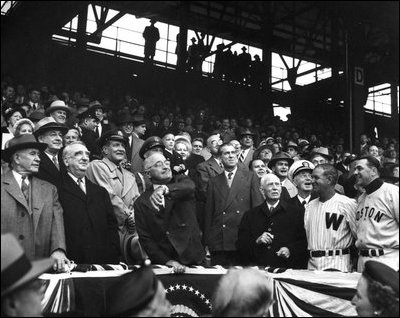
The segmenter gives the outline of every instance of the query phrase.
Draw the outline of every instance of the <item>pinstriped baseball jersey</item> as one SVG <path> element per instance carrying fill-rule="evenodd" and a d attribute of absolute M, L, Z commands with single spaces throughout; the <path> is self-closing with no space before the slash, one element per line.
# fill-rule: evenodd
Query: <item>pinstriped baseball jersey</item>
<path fill-rule="evenodd" d="M 399 267 L 399 261 L 398 257 L 399 243 L 399 188 L 393 184 L 384 183 L 377 190 L 369 194 L 365 192 L 359 197 L 356 215 L 356 228 L 357 236 L 356 247 L 359 249 L 376 249 L 381 248 L 385 250 L 385 254 L 391 250 L 397 250 L 397 254 L 393 252 L 392 257 L 379 257 L 379 260 L 398 271 Z M 359 258 L 367 262 L 368 258 Z M 359 270 L 361 270 L 363 264 L 361 264 L 361 269 L 359 265 Z"/>
<path fill-rule="evenodd" d="M 352 244 L 355 233 L 355 214 L 357 205 L 356 201 L 345 196 L 336 193 L 332 198 L 324 202 L 322 202 L 317 198 L 309 202 L 305 207 L 304 223 L 308 244 L 308 249 L 312 251 L 319 250 L 324 250 L 343 249 L 347 248 Z M 308 265 L 308 269 L 325 270 L 323 269 L 334 268 L 346 272 L 351 271 L 350 254 L 344 255 L 321 257 L 310 257 Z"/>

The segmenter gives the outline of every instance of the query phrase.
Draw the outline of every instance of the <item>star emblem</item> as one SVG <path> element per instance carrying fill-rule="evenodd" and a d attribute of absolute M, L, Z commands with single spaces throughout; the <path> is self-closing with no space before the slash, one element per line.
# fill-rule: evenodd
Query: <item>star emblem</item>
<path fill-rule="evenodd" d="M 185 290 L 187 290 L 187 287 L 189 286 L 183 285 L 182 284 L 182 289 Z"/>
<path fill-rule="evenodd" d="M 191 287 L 189 289 L 190 292 L 193 292 L 194 289 Z"/>
<path fill-rule="evenodd" d="M 205 297 L 202 293 L 200 297 L 202 299 L 204 299 Z"/>
<path fill-rule="evenodd" d="M 180 285 L 178 283 L 176 286 L 175 284 L 175 289 L 178 290 L 180 289 Z"/>
<path fill-rule="evenodd" d="M 197 290 L 195 290 L 195 295 L 199 295 L 201 293 Z"/>
<path fill-rule="evenodd" d="M 171 291 L 174 291 L 174 287 L 172 286 L 171 285 L 168 289 Z"/>

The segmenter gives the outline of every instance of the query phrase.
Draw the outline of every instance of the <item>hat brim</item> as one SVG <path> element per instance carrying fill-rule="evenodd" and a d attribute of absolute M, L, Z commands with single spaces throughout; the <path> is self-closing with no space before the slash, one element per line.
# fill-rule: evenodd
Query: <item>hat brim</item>
<path fill-rule="evenodd" d="M 66 125 L 57 123 L 49 123 L 51 124 L 47 124 L 41 127 L 36 131 L 33 133 L 35 137 L 37 137 L 44 132 L 50 130 L 59 130 L 63 133 L 61 134 L 65 134 L 67 133 L 69 129 Z"/>
<path fill-rule="evenodd" d="M 35 142 L 30 142 L 28 143 L 18 144 L 9 148 L 2 150 L 1 155 L 2 159 L 7 162 L 11 162 L 11 156 L 17 151 L 23 149 L 33 148 L 38 150 L 43 151 L 49 146 L 45 143 Z"/>
<path fill-rule="evenodd" d="M 274 166 L 277 161 L 288 161 L 289 165 L 292 165 L 294 161 L 293 159 L 289 158 L 278 158 L 274 159 L 271 159 L 269 163 L 268 162 L 268 167 L 271 168 Z"/>
<path fill-rule="evenodd" d="M 52 106 L 54 107 L 50 107 L 45 110 L 45 114 L 46 116 L 50 116 L 51 113 L 57 110 L 61 110 L 66 111 L 68 117 L 69 115 L 70 117 L 71 113 L 72 113 L 70 108 L 66 106 Z"/>
<path fill-rule="evenodd" d="M 31 262 L 32 266 L 30 270 L 22 277 L 16 282 L 1 292 L 1 298 L 5 297 L 6 296 L 15 290 L 32 281 L 39 277 L 42 274 L 48 270 L 52 267 L 54 263 L 54 259 L 48 258 L 40 260 L 34 261 Z"/>
<path fill-rule="evenodd" d="M 328 160 L 332 160 L 333 158 L 333 156 L 324 154 L 325 153 L 316 152 L 312 152 L 310 158 L 312 158 L 316 155 L 322 156 L 323 157 L 327 159 Z"/>
<path fill-rule="evenodd" d="M 163 149 L 163 150 L 165 149 L 165 145 L 163 144 L 157 143 L 153 145 L 149 146 L 151 147 L 146 147 L 144 150 L 143 145 L 139 152 L 139 156 L 143 159 L 145 159 L 144 156 L 146 152 L 154 148 L 159 147 Z"/>

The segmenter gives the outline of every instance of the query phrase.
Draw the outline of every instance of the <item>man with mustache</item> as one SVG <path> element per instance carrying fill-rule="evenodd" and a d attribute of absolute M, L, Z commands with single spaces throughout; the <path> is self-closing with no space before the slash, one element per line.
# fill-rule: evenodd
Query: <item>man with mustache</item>
<path fill-rule="evenodd" d="M 157 152 L 147 157 L 144 162 L 145 173 L 149 176 L 153 185 L 142 194 L 136 201 L 134 205 L 136 224 L 140 242 L 153 264 L 161 264 L 173 267 L 174 273 L 184 273 L 187 265 L 199 265 L 204 261 L 205 252 L 201 242 L 201 236 L 196 217 L 195 198 L 195 183 L 185 175 L 172 175 L 169 161 L 161 153 Z"/>
<path fill-rule="evenodd" d="M 128 146 L 128 138 L 124 136 L 121 130 L 112 130 L 105 133 L 98 141 L 99 148 L 101 148 L 103 155 L 103 159 L 91 161 L 86 172 L 87 178 L 94 183 L 106 189 L 110 198 L 113 209 L 117 222 L 121 250 L 123 261 L 129 264 L 133 264 L 140 263 L 144 256 L 139 243 L 135 223 L 135 215 L 133 206 L 135 201 L 143 191 L 144 180 L 138 180 L 142 175 L 136 175 L 121 166 L 126 157 L 126 149 Z"/>
<path fill-rule="evenodd" d="M 304 224 L 307 237 L 309 254 L 308 269 L 313 270 L 319 270 L 334 269 L 345 272 L 352 272 L 352 267 L 350 253 L 350 248 L 353 243 L 355 235 L 355 220 L 357 204 L 354 200 L 335 192 L 335 188 L 338 178 L 338 171 L 330 164 L 320 164 L 312 171 L 313 185 L 313 189 L 319 197 L 309 202 L 305 207 Z"/>
<path fill-rule="evenodd" d="M 83 142 L 77 141 L 65 147 L 63 151 L 63 158 L 67 171 L 63 176 L 62 185 L 59 190 L 60 201 L 64 211 L 64 222 L 67 248 L 69 257 L 76 263 L 81 264 L 119 264 L 119 239 L 117 229 L 117 223 L 107 191 L 103 188 L 93 183 L 88 179 L 84 177 L 89 164 L 89 152 Z"/>

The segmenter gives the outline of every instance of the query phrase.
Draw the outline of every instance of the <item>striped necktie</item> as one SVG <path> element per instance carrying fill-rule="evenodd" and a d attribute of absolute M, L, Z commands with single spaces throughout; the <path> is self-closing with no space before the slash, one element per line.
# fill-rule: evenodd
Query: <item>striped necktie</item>
<path fill-rule="evenodd" d="M 25 174 L 24 176 L 22 176 L 21 190 L 23 194 L 26 199 L 26 200 L 29 205 L 29 186 L 26 181 L 27 177 Z"/>
<path fill-rule="evenodd" d="M 52 157 L 52 160 L 57 169 L 60 170 L 60 168 L 58 160 L 57 155 L 56 155 Z"/>
<path fill-rule="evenodd" d="M 78 185 L 85 194 L 86 194 L 86 190 L 84 186 L 82 178 L 78 178 L 77 181 Z"/>
<path fill-rule="evenodd" d="M 240 162 L 244 162 L 245 159 L 244 154 L 244 150 L 242 150 L 239 156 L 239 158 Z"/>

